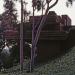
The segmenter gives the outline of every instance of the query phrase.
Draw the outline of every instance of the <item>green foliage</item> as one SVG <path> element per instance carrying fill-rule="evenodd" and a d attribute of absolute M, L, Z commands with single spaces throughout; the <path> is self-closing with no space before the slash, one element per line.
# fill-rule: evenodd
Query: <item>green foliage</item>
<path fill-rule="evenodd" d="M 16 9 L 14 7 L 15 5 L 13 0 L 4 0 L 4 5 L 5 11 L 2 15 L 2 24 L 5 25 L 6 25 L 6 24 L 15 26 L 17 22 L 17 16 Z M 6 19 L 7 17 L 8 19 Z M 9 18 L 10 18 L 11 19 L 9 19 Z M 3 23 L 3 21 L 4 21 L 4 22 Z"/>
<path fill-rule="evenodd" d="M 26 67 L 26 66 L 29 61 L 30 60 L 25 60 L 24 63 L 24 68 L 26 68 L 25 70 L 22 71 L 24 72 L 20 72 L 20 70 L 18 70 L 19 69 L 19 65 L 15 66 L 13 66 L 13 70 L 15 70 L 16 68 L 16 71 L 13 72 L 15 73 L 11 72 L 10 75 L 14 75 L 12 74 L 17 75 L 75 75 L 75 47 L 74 47 L 72 48 L 68 51 L 68 52 L 57 58 L 53 60 L 49 59 L 51 60 L 45 63 L 43 63 L 35 67 L 32 73 L 26 73 L 26 69 L 28 69 Z M 10 73 L 10 68 L 9 71 Z"/>
<path fill-rule="evenodd" d="M 74 1 L 75 1 L 75 0 L 71 0 L 67 0 L 66 5 L 68 8 L 71 4 L 72 7 Z"/>
<path fill-rule="evenodd" d="M 39 12 L 40 8 L 41 10 L 42 4 L 41 5 L 42 1 L 40 0 L 33 0 L 32 2 L 33 4 L 31 5 L 35 7 L 35 10 L 36 8 Z"/>
<path fill-rule="evenodd" d="M 40 10 L 42 5 L 41 6 L 41 1 L 39 0 L 37 2 L 37 10 L 39 11 Z"/>

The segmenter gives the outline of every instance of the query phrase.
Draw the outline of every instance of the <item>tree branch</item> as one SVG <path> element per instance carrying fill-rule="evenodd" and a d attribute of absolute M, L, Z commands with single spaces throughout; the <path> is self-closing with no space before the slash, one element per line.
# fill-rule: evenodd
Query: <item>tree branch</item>
<path fill-rule="evenodd" d="M 56 2 L 49 7 L 48 10 L 55 6 L 58 2 L 60 0 L 56 0 Z"/>
<path fill-rule="evenodd" d="M 56 2 L 49 7 L 48 5 L 45 13 L 45 17 L 44 15 L 43 17 L 37 30 L 35 40 L 34 39 L 35 42 L 35 46 L 37 44 L 40 34 L 41 31 L 43 27 L 46 20 L 49 9 L 50 9 L 55 6 L 58 2 L 58 0 L 56 0 Z M 51 1 L 52 1 L 53 0 L 51 0 Z"/>

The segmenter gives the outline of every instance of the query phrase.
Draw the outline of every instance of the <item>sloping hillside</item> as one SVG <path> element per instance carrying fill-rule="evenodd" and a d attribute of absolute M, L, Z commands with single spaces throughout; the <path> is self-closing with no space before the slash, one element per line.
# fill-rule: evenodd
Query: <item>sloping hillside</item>
<path fill-rule="evenodd" d="M 72 48 L 66 53 L 60 57 L 55 59 L 51 61 L 49 61 L 46 63 L 45 63 L 40 66 L 36 67 L 32 73 L 26 73 L 25 69 L 23 72 L 17 71 L 10 72 L 10 75 L 75 75 L 75 47 L 74 47 Z M 13 70 L 17 68 L 13 67 Z M 16 65 L 16 67 L 17 67 L 17 66 Z M 19 68 L 19 67 L 18 66 L 18 68 Z"/>
<path fill-rule="evenodd" d="M 35 75 L 75 75 L 75 47 L 72 48 L 68 51 L 70 52 L 68 52 L 62 56 L 52 61 L 50 61 L 46 64 L 34 70 L 36 71 L 33 72 L 38 73 Z"/>

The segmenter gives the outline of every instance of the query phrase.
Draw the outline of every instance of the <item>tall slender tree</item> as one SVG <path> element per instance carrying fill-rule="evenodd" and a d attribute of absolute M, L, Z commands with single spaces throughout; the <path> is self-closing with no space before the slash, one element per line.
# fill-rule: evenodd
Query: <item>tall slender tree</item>
<path fill-rule="evenodd" d="M 23 70 L 23 0 L 3 0 L 5 1 L 5 5 L 4 5 L 7 10 L 5 10 L 9 12 L 8 15 L 11 15 L 12 18 L 12 15 L 16 16 L 13 14 L 14 12 L 14 7 L 13 9 L 14 5 L 14 1 L 20 1 L 21 3 L 21 18 L 20 31 L 20 70 Z M 11 25 L 12 23 L 13 25 L 12 20 L 10 17 L 11 23 Z M 14 18 L 13 20 L 15 20 Z M 18 17 L 16 17 L 16 18 L 17 18 Z"/>
<path fill-rule="evenodd" d="M 35 32 L 35 26 L 38 24 L 34 25 L 35 24 L 34 21 L 35 21 L 34 16 L 35 9 L 37 9 L 39 11 L 41 9 L 42 5 L 41 4 L 41 0 L 32 0 L 33 6 L 33 19 L 32 32 L 32 42 L 31 55 L 31 61 L 30 70 L 31 72 L 34 66 L 34 62 L 36 57 L 35 58 L 35 53 L 37 49 L 37 47 L 36 49 L 37 44 L 40 34 L 41 31 L 43 27 L 47 17 L 47 15 L 50 9 L 55 6 L 58 2 L 58 0 L 55 1 L 55 3 L 50 6 L 49 5 L 51 1 L 52 1 L 54 0 L 46 0 L 46 3 L 47 7 L 44 15 L 43 18 L 42 18 L 40 23 L 36 31 L 36 35 Z"/>

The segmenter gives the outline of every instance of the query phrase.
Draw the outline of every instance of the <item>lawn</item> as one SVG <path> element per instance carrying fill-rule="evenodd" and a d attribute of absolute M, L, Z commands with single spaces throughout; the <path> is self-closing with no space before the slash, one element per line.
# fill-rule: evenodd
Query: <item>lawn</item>
<path fill-rule="evenodd" d="M 46 63 L 39 66 L 34 69 L 32 73 L 26 73 L 25 69 L 23 72 L 21 72 L 18 70 L 19 66 L 20 65 L 13 67 L 14 68 L 9 70 L 14 70 L 13 72 L 8 71 L 10 72 L 10 75 L 75 75 L 75 47 L 74 47 L 72 48 L 66 53 L 60 57 L 55 59 L 51 61 L 49 61 Z M 0 75 L 9 75 L 7 74 L 1 74 L 0 72 Z M 17 68 L 17 71 L 14 71 L 16 70 Z M 25 63 L 26 65 L 26 62 Z"/>
<path fill-rule="evenodd" d="M 0 73 L 0 75 L 9 75 L 5 73 L 4 73 Z"/>

